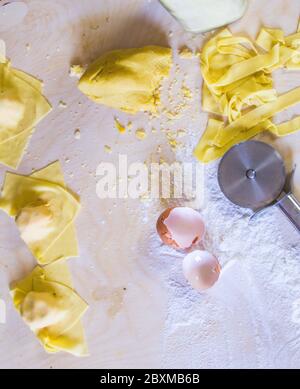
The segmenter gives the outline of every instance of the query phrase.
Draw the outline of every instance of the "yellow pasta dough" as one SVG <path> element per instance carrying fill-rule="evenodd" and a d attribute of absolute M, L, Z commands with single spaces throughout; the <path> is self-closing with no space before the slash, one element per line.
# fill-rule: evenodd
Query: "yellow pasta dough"
<path fill-rule="evenodd" d="M 42 265 L 50 263 L 60 259 L 78 255 L 78 247 L 74 222 L 80 208 L 78 198 L 67 189 L 64 183 L 63 174 L 59 162 L 55 162 L 47 167 L 28 176 L 23 176 L 11 173 L 7 173 L 5 179 L 0 202 L 0 208 L 4 210 L 7 214 L 14 218 L 19 228 L 22 237 L 37 260 Z"/>
<path fill-rule="evenodd" d="M 213 143 L 218 133 L 220 133 L 223 129 L 223 122 L 219 120 L 213 119 L 209 119 L 208 125 L 206 130 L 203 136 L 194 151 L 195 156 L 204 163 L 208 163 L 221 157 L 233 146 L 238 143 L 245 141 L 255 136 L 261 132 L 266 130 L 270 130 L 275 133 L 274 125 L 271 121 L 267 120 L 260 123 L 255 126 L 248 129 L 244 131 L 240 131 L 237 136 L 223 146 L 218 147 Z"/>
<path fill-rule="evenodd" d="M 42 94 L 42 83 L 33 77 L 19 70 L 12 68 L 10 63 L 5 57 L 5 45 L 3 41 L 0 41 L 0 163 L 12 168 L 17 168 L 20 162 L 26 147 L 36 125 L 48 114 L 51 109 L 50 104 Z"/>
<path fill-rule="evenodd" d="M 260 106 L 256 108 L 245 114 L 235 121 L 224 127 L 219 131 L 214 140 L 214 145 L 221 147 L 225 145 L 237 136 L 241 132 L 243 132 L 272 117 L 276 114 L 300 102 L 300 87 L 283 94 L 274 101 Z"/>
<path fill-rule="evenodd" d="M 169 75 L 170 70 L 172 63 L 172 53 L 171 49 L 157 46 L 146 46 L 148 47 L 118 50 L 106 53 L 88 67 L 88 68 L 81 78 L 78 86 L 80 90 L 95 102 L 130 113 L 135 113 L 139 111 L 149 111 L 155 113 L 160 102 L 160 89 L 163 79 Z"/>
<path fill-rule="evenodd" d="M 83 328 L 81 323 L 81 319 L 88 307 L 87 303 L 74 291 L 70 274 L 67 265 L 64 260 L 43 267 L 37 266 L 27 277 L 11 285 L 11 293 L 15 307 L 22 317 L 25 322 L 35 334 L 48 353 L 55 353 L 61 351 L 68 352 L 76 356 L 84 356 L 88 354 Z"/>
<path fill-rule="evenodd" d="M 300 31 L 285 38 L 283 31 L 279 29 L 262 28 L 255 43 L 244 37 L 234 37 L 228 29 L 223 30 L 206 43 L 201 54 L 201 71 L 204 79 L 202 105 L 205 111 L 220 116 L 220 119 L 210 119 L 206 130 L 193 154 L 202 162 L 209 162 L 221 157 L 227 150 L 235 144 L 248 139 L 267 129 L 278 136 L 288 135 L 300 129 L 300 118 L 297 117 L 288 122 L 277 125 L 272 123 L 271 118 L 276 114 L 300 102 L 300 87 L 278 96 L 273 86 L 271 72 L 281 67 L 289 69 L 300 69 Z M 260 47 L 265 52 L 258 52 L 256 46 Z"/>

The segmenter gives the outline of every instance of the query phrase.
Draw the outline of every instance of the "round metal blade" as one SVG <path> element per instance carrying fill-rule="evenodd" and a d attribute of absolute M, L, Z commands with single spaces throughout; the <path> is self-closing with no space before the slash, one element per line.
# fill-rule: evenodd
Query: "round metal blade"
<path fill-rule="evenodd" d="M 284 163 L 279 153 L 272 147 L 265 143 L 257 141 L 248 141 L 240 144 L 233 147 L 225 154 L 220 163 L 218 173 L 218 179 L 221 190 L 228 199 L 235 204 L 245 208 L 249 208 L 255 210 L 262 208 L 272 203 L 280 194 L 284 188 L 286 177 L 286 173 Z"/>

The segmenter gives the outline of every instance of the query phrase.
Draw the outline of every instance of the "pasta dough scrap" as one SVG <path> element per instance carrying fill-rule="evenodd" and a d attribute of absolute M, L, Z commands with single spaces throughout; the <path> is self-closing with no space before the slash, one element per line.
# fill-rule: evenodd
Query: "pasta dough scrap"
<path fill-rule="evenodd" d="M 12 68 L 10 63 L 5 57 L 5 45 L 3 41 L 0 41 L 0 163 L 12 168 L 17 169 L 30 138 L 34 131 L 34 127 L 50 112 L 51 106 L 42 93 L 42 83 L 35 78 L 19 70 Z"/>
<path fill-rule="evenodd" d="M 235 144 L 249 139 L 263 131 L 267 130 L 278 136 L 284 136 L 300 130 L 300 116 L 289 121 L 278 125 L 273 124 L 271 120 L 274 115 L 300 102 L 300 87 L 279 96 L 274 88 L 271 74 L 274 70 L 284 67 L 288 69 L 300 69 L 300 31 L 285 38 L 283 30 L 278 29 L 262 28 L 256 40 L 255 44 L 248 39 L 244 37 L 234 37 L 228 29 L 223 30 L 206 43 L 201 54 L 201 71 L 204 79 L 202 105 L 204 111 L 223 117 L 219 119 L 209 119 L 207 129 L 194 150 L 194 154 L 201 162 L 209 162 L 222 157 L 227 150 Z M 266 53 L 259 53 L 254 44 L 263 49 Z"/>
<path fill-rule="evenodd" d="M 219 132 L 222 131 L 224 125 L 222 121 L 214 119 L 209 119 L 208 125 L 206 130 L 203 136 L 194 151 L 194 155 L 200 160 L 205 163 L 207 163 L 222 157 L 231 147 L 238 143 L 243 142 L 257 135 L 263 131 L 270 130 L 275 133 L 274 125 L 271 121 L 267 120 L 260 123 L 255 126 L 245 130 L 239 132 L 237 136 L 223 146 L 219 147 L 214 144 L 214 140 Z"/>
<path fill-rule="evenodd" d="M 74 256 L 78 256 L 78 246 L 75 228 L 74 221 L 80 209 L 80 205 L 77 197 L 68 190 L 65 185 L 62 171 L 59 162 L 55 162 L 47 167 L 28 176 L 22 176 L 11 173 L 7 173 L 5 179 L 0 202 L 0 207 L 9 215 L 15 219 L 21 233 L 21 236 L 28 246 L 32 253 L 36 258 L 39 264 L 45 265 L 58 260 Z"/>
<path fill-rule="evenodd" d="M 79 89 L 91 99 L 95 102 L 133 114 L 139 111 L 149 111 L 155 114 L 160 103 L 160 89 L 163 79 L 169 75 L 172 62 L 172 52 L 170 48 L 154 46 L 149 46 L 141 48 L 118 50 L 106 53 L 88 67 L 88 68 L 81 78 L 78 85 Z"/>
<path fill-rule="evenodd" d="M 82 327 L 81 319 L 88 307 L 87 303 L 74 291 L 72 284 L 71 276 L 65 261 L 60 261 L 43 267 L 37 266 L 27 277 L 15 283 L 11 287 L 11 293 L 15 307 L 31 330 L 32 330 L 47 352 L 52 353 L 63 351 L 68 352 L 76 356 L 84 356 L 88 355 L 83 326 Z"/>
<path fill-rule="evenodd" d="M 273 102 L 268 103 L 260 106 L 256 108 L 245 114 L 235 121 L 224 127 L 219 131 L 214 140 L 214 145 L 221 147 L 225 145 L 237 136 L 241 132 L 245 131 L 253 127 L 263 121 L 272 117 L 276 114 L 296 104 L 300 103 L 300 86 L 280 96 Z"/>
<path fill-rule="evenodd" d="M 272 129 L 269 130 L 277 136 L 280 137 L 292 134 L 300 130 L 300 117 L 298 116 L 289 121 L 282 123 L 276 126 L 274 125 Z"/>
<path fill-rule="evenodd" d="M 275 46 L 279 45 L 280 49 L 280 59 L 277 64 L 271 68 L 272 71 L 282 67 L 286 67 L 288 69 L 300 69 L 300 33 L 299 31 L 296 33 L 286 37 L 284 37 L 284 33 L 281 29 L 262 28 L 256 40 L 256 44 L 263 49 L 267 51 L 272 50 Z"/>

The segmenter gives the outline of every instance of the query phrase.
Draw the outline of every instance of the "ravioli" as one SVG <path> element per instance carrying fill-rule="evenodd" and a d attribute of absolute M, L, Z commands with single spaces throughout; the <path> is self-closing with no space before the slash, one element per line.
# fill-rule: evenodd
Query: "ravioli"
<path fill-rule="evenodd" d="M 4 42 L 0 40 L 0 163 L 1 163 L 16 170 L 21 160 L 30 138 L 34 131 L 34 127 L 51 111 L 51 105 L 42 94 L 42 83 L 35 78 L 19 70 L 12 68 L 10 62 L 6 59 Z"/>
<path fill-rule="evenodd" d="M 60 261 L 43 267 L 37 266 L 30 274 L 23 279 L 11 285 L 11 293 L 15 307 L 25 322 L 30 328 L 44 347 L 47 352 L 52 353 L 63 351 L 70 353 L 76 356 L 84 356 L 88 355 L 88 351 L 81 319 L 88 307 L 87 303 L 74 291 L 72 284 L 71 276 L 65 261 Z"/>
<path fill-rule="evenodd" d="M 19 229 L 22 237 L 32 253 L 36 258 L 39 264 L 43 265 L 51 263 L 60 259 L 76 256 L 78 256 L 78 246 L 74 222 L 77 215 L 80 209 L 80 204 L 78 198 L 66 188 L 61 167 L 59 162 L 55 162 L 47 167 L 28 176 L 24 176 L 7 172 L 0 200 L 0 209 L 4 210 L 8 215 L 14 218 Z"/>
<path fill-rule="evenodd" d="M 275 70 L 282 67 L 295 70 L 300 69 L 300 32 L 286 37 L 282 30 L 276 29 L 262 28 L 255 43 L 245 37 L 233 36 L 227 28 L 223 30 L 206 43 L 201 54 L 201 71 L 204 79 L 202 105 L 204 111 L 219 116 L 219 118 L 210 118 L 206 130 L 195 149 L 194 154 L 199 160 L 206 163 L 222 157 L 227 150 L 235 144 L 249 139 L 263 131 L 267 130 L 278 136 L 284 136 L 300 130 L 300 117 L 296 117 L 287 122 L 276 125 L 271 120 L 274 115 L 300 102 L 300 88 L 296 88 L 282 95 L 278 96 L 273 84 L 271 73 Z M 258 47 L 264 51 L 258 52 Z"/>
<path fill-rule="evenodd" d="M 163 79 L 169 76 L 170 70 L 172 63 L 172 52 L 170 48 L 154 46 L 146 46 L 148 47 L 118 50 L 106 53 L 97 60 L 91 64 L 81 78 L 78 85 L 79 89 L 91 99 L 95 102 L 133 114 L 139 111 L 148 111 L 156 114 L 160 101 L 160 89 Z"/>

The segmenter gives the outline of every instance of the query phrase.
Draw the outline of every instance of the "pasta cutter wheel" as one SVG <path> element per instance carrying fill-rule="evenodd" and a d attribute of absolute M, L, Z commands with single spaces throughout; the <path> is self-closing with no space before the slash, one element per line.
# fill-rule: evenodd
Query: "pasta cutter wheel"
<path fill-rule="evenodd" d="M 279 153 L 272 147 L 264 142 L 256 141 L 248 141 L 234 146 L 225 154 L 220 163 L 218 171 L 218 179 L 220 187 L 225 196 L 233 203 L 241 207 L 252 209 L 256 214 L 270 205 L 277 205 L 288 218 L 295 228 L 300 232 L 300 203 L 291 192 L 285 188 L 287 179 L 285 167 L 283 160 Z"/>

